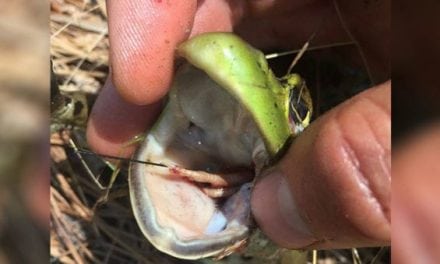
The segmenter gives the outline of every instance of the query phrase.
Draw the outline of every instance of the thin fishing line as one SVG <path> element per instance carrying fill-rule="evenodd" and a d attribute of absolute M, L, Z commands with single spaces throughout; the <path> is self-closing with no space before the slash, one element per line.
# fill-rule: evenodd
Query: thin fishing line
<path fill-rule="evenodd" d="M 134 159 L 118 157 L 110 155 L 96 153 L 90 150 L 86 149 L 77 149 L 71 146 L 65 144 L 51 143 L 51 146 L 65 147 L 83 154 L 90 155 L 94 155 L 99 156 L 105 158 L 114 159 L 123 161 L 134 162 L 149 165 L 164 167 L 168 168 L 168 166 L 164 164 L 155 162 L 147 161 L 143 161 Z"/>

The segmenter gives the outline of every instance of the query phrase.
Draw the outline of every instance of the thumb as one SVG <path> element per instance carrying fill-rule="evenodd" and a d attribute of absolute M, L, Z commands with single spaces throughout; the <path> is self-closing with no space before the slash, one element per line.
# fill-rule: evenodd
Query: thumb
<path fill-rule="evenodd" d="M 176 1 L 171 4 L 167 1 L 123 0 L 117 1 L 108 1 L 110 54 L 112 70 L 112 80 L 120 94 L 127 102 L 140 105 L 150 104 L 157 101 L 165 95 L 172 80 L 175 46 L 189 36 L 197 6 L 197 1 Z"/>
<path fill-rule="evenodd" d="M 390 244 L 390 189 L 391 177 L 390 170 L 391 164 L 390 95 L 391 83 L 387 82 L 360 94 L 332 110 L 317 120 L 296 139 L 285 157 L 256 184 L 252 197 L 252 209 L 256 220 L 263 232 L 279 245 L 288 248 L 338 248 L 385 245 Z"/>
<path fill-rule="evenodd" d="M 187 38 L 204 32 L 223 31 L 231 31 L 234 17 L 229 1 L 206 0 L 201 2 L 193 0 L 189 1 L 133 0 L 120 0 L 118 1 L 108 1 L 109 25 L 109 33 L 112 73 L 112 81 L 122 98 L 131 104 L 144 105 L 156 102 L 166 94 L 170 85 L 172 78 L 176 46 Z"/>

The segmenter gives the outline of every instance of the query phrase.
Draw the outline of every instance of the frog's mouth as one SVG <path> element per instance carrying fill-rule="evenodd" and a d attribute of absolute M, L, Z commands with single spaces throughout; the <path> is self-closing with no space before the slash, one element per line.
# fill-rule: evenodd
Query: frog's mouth
<path fill-rule="evenodd" d="M 259 132 L 251 117 L 235 98 L 200 71 L 187 64 L 179 70 L 166 107 L 160 118 L 135 155 L 136 159 L 159 162 L 167 166 L 163 167 L 140 164 L 131 164 L 130 169 L 130 188 L 133 211 L 143 233 L 157 248 L 173 256 L 188 259 L 193 259 L 221 254 L 228 247 L 239 244 L 246 239 L 251 223 L 249 198 L 255 171 L 255 164 L 263 164 L 267 157 L 267 152 Z"/>

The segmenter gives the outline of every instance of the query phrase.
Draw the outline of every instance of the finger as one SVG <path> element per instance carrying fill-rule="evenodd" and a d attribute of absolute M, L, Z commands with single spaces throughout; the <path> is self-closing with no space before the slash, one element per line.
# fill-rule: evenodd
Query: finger
<path fill-rule="evenodd" d="M 151 126 L 155 119 L 156 119 L 161 108 L 161 102 L 145 106 L 139 106 L 128 103 L 120 96 L 110 79 L 108 79 L 95 103 L 89 118 L 87 129 L 87 139 L 90 146 L 95 152 L 108 155 L 128 157 L 134 152 L 135 144 L 124 148 L 125 144 L 136 136 L 145 132 L 147 128 Z"/>
<path fill-rule="evenodd" d="M 163 29 L 163 25 L 159 24 L 150 25 L 151 29 L 142 24 L 152 19 L 151 15 L 164 16 L 161 21 L 166 24 L 169 14 L 155 13 L 153 9 L 143 11 L 147 13 L 143 21 L 135 19 L 138 14 L 131 14 L 134 10 L 123 11 L 128 7 L 124 5 L 125 1 L 118 1 L 109 3 L 109 11 L 111 18 L 109 25 L 111 31 L 112 57 L 112 76 L 119 84 L 117 93 L 112 81 L 108 80 L 103 90 L 93 108 L 87 132 L 88 141 L 92 149 L 100 153 L 110 155 L 120 155 L 125 144 L 135 136 L 144 132 L 153 123 L 153 117 L 157 116 L 159 103 L 146 107 L 141 107 L 133 104 L 144 104 L 150 101 L 156 101 L 167 91 L 173 68 L 172 63 L 174 59 L 174 48 L 181 38 L 182 30 L 189 34 L 193 35 L 208 31 L 232 31 L 232 19 L 230 7 L 226 2 L 210 0 L 204 2 L 197 7 L 197 14 L 190 19 L 194 19 L 194 27 L 189 26 L 185 29 L 181 24 L 168 22 L 169 29 Z M 192 16 L 183 6 L 174 7 L 183 12 L 178 16 Z M 161 28 L 166 32 L 159 37 L 153 36 L 152 29 L 157 30 Z M 134 146 L 124 148 L 125 157 L 133 152 Z M 164 36 L 168 39 L 175 39 L 172 43 L 166 44 L 161 40 Z M 153 83 L 162 82 L 157 86 L 142 85 L 150 82 Z M 167 52 L 159 54 L 155 51 L 162 49 L 167 50 Z M 139 1 L 130 1 L 130 4 L 140 4 Z M 209 15 L 215 15 L 217 19 L 211 19 Z M 141 52 L 142 50 L 143 56 L 135 56 Z M 133 58 L 128 60 L 127 53 Z M 137 8 L 145 9 L 148 5 Z M 124 25 L 128 28 L 118 29 Z M 152 63 L 159 67 L 151 67 Z M 150 87 L 160 87 L 154 90 Z M 118 8 L 120 3 L 124 7 Z M 164 60 L 168 66 L 163 65 Z M 132 25 L 128 25 L 131 21 Z"/>
<path fill-rule="evenodd" d="M 376 88 L 370 89 L 356 96 L 318 119 L 296 139 L 283 159 L 269 174 L 256 184 L 252 197 L 252 207 L 256 220 L 263 231 L 279 245 L 289 248 L 336 248 L 386 245 L 390 243 L 390 137 L 390 81 Z"/>
<path fill-rule="evenodd" d="M 393 222 L 393 228 L 392 237 L 393 241 L 392 258 L 397 263 L 419 263 L 421 259 L 425 263 L 436 263 L 440 256 L 438 249 L 440 246 L 440 208 L 439 200 L 440 178 L 440 165 L 439 161 L 440 153 L 440 122 L 435 125 L 432 125 L 415 135 L 402 146 L 393 153 L 393 165 L 392 169 L 394 177 L 393 184 L 392 214 Z"/>
<path fill-rule="evenodd" d="M 194 36 L 206 32 L 230 32 L 233 28 L 233 24 L 237 22 L 240 19 L 243 12 L 243 1 L 230 1 L 208 0 L 200 1 L 195 16 L 192 30 L 190 36 Z"/>
<path fill-rule="evenodd" d="M 111 62 L 113 73 L 112 77 L 115 85 L 123 98 L 129 102 L 141 105 L 149 104 L 158 100 L 166 93 L 171 81 L 175 48 L 178 44 L 189 36 L 197 6 L 197 1 L 133 0 L 121 0 L 117 1 L 108 1 L 109 25 L 109 36 L 111 51 Z"/>

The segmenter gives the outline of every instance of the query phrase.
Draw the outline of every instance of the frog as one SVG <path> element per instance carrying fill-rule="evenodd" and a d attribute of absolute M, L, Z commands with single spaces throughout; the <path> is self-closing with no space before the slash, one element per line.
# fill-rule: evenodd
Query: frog
<path fill-rule="evenodd" d="M 177 49 L 177 55 L 186 61 L 176 71 L 164 109 L 135 152 L 133 159 L 157 163 L 161 166 L 131 163 L 129 169 L 129 187 L 131 206 L 137 223 L 144 236 L 159 250 L 174 257 L 191 260 L 209 257 L 223 257 L 245 246 L 250 235 L 256 227 L 252 217 L 250 202 L 253 185 L 258 178 L 281 158 L 292 141 L 310 123 L 312 114 L 312 100 L 304 80 L 299 74 L 291 73 L 278 79 L 269 67 L 264 54 L 233 33 L 216 32 L 197 35 L 180 44 Z"/>

